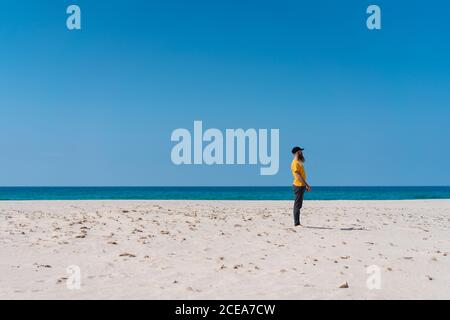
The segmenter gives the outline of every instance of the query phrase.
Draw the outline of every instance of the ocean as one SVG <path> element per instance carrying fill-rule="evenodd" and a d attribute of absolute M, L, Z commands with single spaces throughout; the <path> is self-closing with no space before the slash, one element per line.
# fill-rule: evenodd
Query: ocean
<path fill-rule="evenodd" d="M 0 187 L 0 200 L 160 200 L 164 199 L 177 200 L 293 200 L 292 187 Z M 313 187 L 313 191 L 305 194 L 305 200 L 401 200 L 424 199 L 450 199 L 450 187 L 329 187 Z"/>

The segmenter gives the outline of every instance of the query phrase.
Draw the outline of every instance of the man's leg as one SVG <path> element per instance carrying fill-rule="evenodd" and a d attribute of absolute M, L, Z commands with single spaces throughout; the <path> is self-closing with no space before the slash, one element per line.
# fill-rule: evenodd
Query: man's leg
<path fill-rule="evenodd" d="M 305 190 L 305 187 L 294 187 L 294 191 L 295 197 L 293 212 L 294 220 L 294 225 L 296 226 L 300 225 L 300 209 L 302 208 L 303 198 Z"/>

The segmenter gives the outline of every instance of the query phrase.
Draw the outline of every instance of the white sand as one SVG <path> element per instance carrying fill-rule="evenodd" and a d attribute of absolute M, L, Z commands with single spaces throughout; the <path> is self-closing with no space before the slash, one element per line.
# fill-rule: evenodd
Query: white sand
<path fill-rule="evenodd" d="M 44 201 L 0 202 L 0 298 L 5 299 L 142 299 L 408 299 L 425 298 L 450 299 L 450 200 L 427 201 L 306 201 L 302 216 L 306 228 L 292 228 L 291 201 Z M 69 290 L 66 285 L 66 268 L 70 265 L 78 265 L 81 271 L 81 290 Z M 369 290 L 366 284 L 367 277 L 366 266 L 377 265 L 381 272 L 381 288 Z M 348 282 L 349 288 L 338 288 L 344 282 Z"/>

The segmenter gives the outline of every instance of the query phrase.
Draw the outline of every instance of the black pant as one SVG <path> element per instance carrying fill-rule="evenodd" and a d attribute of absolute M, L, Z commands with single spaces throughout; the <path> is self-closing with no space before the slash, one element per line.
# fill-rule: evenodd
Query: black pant
<path fill-rule="evenodd" d="M 294 225 L 296 225 L 296 226 L 300 224 L 300 210 L 302 207 L 304 195 L 306 188 L 305 186 L 293 186 L 293 190 L 295 195 L 294 207 L 293 209 Z"/>

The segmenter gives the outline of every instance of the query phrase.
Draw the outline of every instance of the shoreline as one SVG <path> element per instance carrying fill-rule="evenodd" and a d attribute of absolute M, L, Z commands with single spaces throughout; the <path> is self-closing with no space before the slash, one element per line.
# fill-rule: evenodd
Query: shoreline
<path fill-rule="evenodd" d="M 293 203 L 294 199 L 290 200 L 276 200 L 260 199 L 256 200 L 250 199 L 199 199 L 131 199 L 48 199 L 18 200 L 12 199 L 14 200 L 0 200 L 0 204 L 5 203 L 22 203 L 26 202 L 30 203 L 35 202 L 41 203 L 42 202 L 114 202 L 164 202 L 168 203 L 171 202 L 196 202 L 215 203 L 232 202 L 230 203 L 239 202 L 266 202 Z M 372 203 L 388 202 L 386 203 L 405 202 L 450 202 L 450 198 L 440 198 L 436 199 L 397 199 L 393 200 L 391 199 L 381 200 L 377 199 L 369 200 L 359 200 L 337 199 L 330 200 L 310 199 L 305 199 L 304 202 L 311 203 L 320 203 L 318 202 L 331 203 L 335 202 L 338 203 L 350 202 L 361 203 L 367 202 Z"/>

